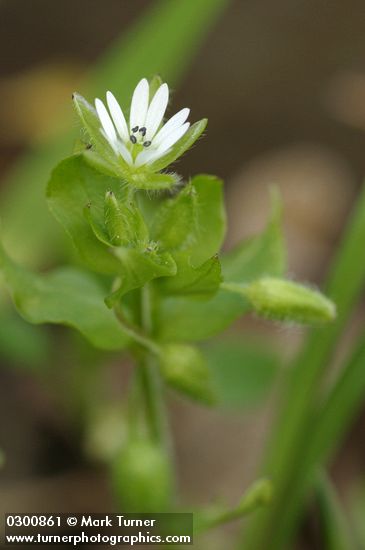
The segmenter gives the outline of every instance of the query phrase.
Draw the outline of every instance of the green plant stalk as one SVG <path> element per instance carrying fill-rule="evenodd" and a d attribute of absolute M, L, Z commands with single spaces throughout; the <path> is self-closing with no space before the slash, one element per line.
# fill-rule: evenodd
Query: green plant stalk
<path fill-rule="evenodd" d="M 295 486 L 306 472 L 297 470 L 302 456 L 317 427 L 312 422 L 313 408 L 324 372 L 334 351 L 341 332 L 364 285 L 365 273 L 365 263 L 357 261 L 362 257 L 365 238 L 365 191 L 363 191 L 357 203 L 331 271 L 327 285 L 327 294 L 336 303 L 338 313 L 337 320 L 327 328 L 313 330 L 307 340 L 306 344 L 295 365 L 283 396 L 283 403 L 276 426 L 273 433 L 264 467 L 264 473 L 271 476 L 275 490 L 273 505 L 268 509 L 257 514 L 248 530 L 244 548 L 248 550 L 283 550 L 292 530 L 287 523 L 285 511 L 289 509 L 290 495 L 295 492 Z"/>
<path fill-rule="evenodd" d="M 342 507 L 332 483 L 325 471 L 321 471 L 316 475 L 315 488 L 315 495 L 319 513 L 321 540 L 323 547 L 327 550 L 352 550 L 354 547 L 354 542 L 352 539 L 350 529 L 345 517 Z"/>
<path fill-rule="evenodd" d="M 292 534 L 296 526 L 308 494 L 313 483 L 316 469 L 320 466 L 324 466 L 340 445 L 347 431 L 359 410 L 361 405 L 365 390 L 365 379 L 364 375 L 365 365 L 365 343 L 362 338 L 360 343 L 344 368 L 343 371 L 327 399 L 318 412 L 313 412 L 310 424 L 316 427 L 312 438 L 308 440 L 307 448 L 303 452 L 302 458 L 297 470 L 303 473 L 292 488 L 288 500 L 288 505 L 283 522 L 283 531 Z"/>
<path fill-rule="evenodd" d="M 137 365 L 137 378 L 146 413 L 146 418 L 150 431 L 150 437 L 167 450 L 167 428 L 166 413 L 164 403 L 163 387 L 156 363 L 156 356 L 152 349 L 146 349 L 142 353 Z M 151 287 L 147 283 L 141 290 L 141 327 L 145 334 L 150 335 L 153 329 L 152 324 L 151 301 Z"/>

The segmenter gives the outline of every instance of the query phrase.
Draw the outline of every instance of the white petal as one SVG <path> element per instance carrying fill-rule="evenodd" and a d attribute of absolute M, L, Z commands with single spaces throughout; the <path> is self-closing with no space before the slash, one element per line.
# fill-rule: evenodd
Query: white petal
<path fill-rule="evenodd" d="M 139 153 L 136 158 L 135 162 L 135 166 L 141 166 L 147 163 L 150 163 L 159 158 L 164 153 L 162 153 L 155 149 L 145 149 Z"/>
<path fill-rule="evenodd" d="M 117 138 L 114 126 L 106 108 L 103 103 L 100 99 L 96 99 L 95 104 L 96 110 L 104 131 L 107 138 L 110 143 L 115 142 Z"/>
<path fill-rule="evenodd" d="M 154 96 L 148 109 L 145 124 L 147 131 L 145 138 L 148 141 L 152 139 L 161 123 L 167 107 L 169 95 L 169 90 L 167 84 L 162 84 L 157 91 Z"/>
<path fill-rule="evenodd" d="M 133 161 L 132 156 L 130 152 L 124 144 L 119 141 L 118 142 L 117 146 L 119 151 L 119 152 L 123 158 L 129 165 L 133 165 Z"/>
<path fill-rule="evenodd" d="M 131 104 L 130 119 L 130 129 L 134 128 L 135 126 L 142 127 L 145 125 L 145 121 L 147 113 L 148 106 L 149 92 L 149 85 L 147 79 L 142 79 L 138 84 L 135 89 L 133 95 Z"/>
<path fill-rule="evenodd" d="M 118 154 L 118 142 L 117 137 L 115 140 L 111 140 L 106 134 L 103 128 L 100 129 L 101 133 L 107 141 L 111 146 L 116 154 Z"/>
<path fill-rule="evenodd" d="M 188 129 L 190 125 L 190 123 L 186 122 L 186 123 L 172 131 L 162 142 L 158 148 L 157 150 L 159 153 L 163 153 L 169 149 L 171 147 L 185 134 Z"/>
<path fill-rule="evenodd" d="M 129 135 L 127 124 L 124 115 L 120 106 L 113 94 L 109 90 L 106 95 L 107 99 L 107 102 L 109 109 L 111 115 L 116 128 L 122 140 L 128 141 Z"/>
<path fill-rule="evenodd" d="M 191 109 L 185 108 L 177 113 L 166 122 L 166 123 L 160 130 L 156 135 L 153 140 L 154 146 L 159 146 L 164 139 L 173 131 L 184 123 L 188 117 Z"/>

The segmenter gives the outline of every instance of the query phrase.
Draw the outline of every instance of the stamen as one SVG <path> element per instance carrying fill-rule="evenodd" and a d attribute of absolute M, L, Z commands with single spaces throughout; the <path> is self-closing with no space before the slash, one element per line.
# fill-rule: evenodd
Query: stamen
<path fill-rule="evenodd" d="M 151 141 L 145 141 L 143 144 L 144 147 L 149 147 L 151 145 Z"/>
<path fill-rule="evenodd" d="M 137 140 L 135 136 L 133 134 L 132 136 L 131 134 L 130 139 L 133 144 L 136 144 Z"/>
<path fill-rule="evenodd" d="M 141 127 L 139 130 L 139 131 L 142 135 L 143 138 L 146 134 L 146 130 L 147 131 L 146 127 Z"/>
<path fill-rule="evenodd" d="M 140 126 L 134 126 L 136 127 L 132 128 L 132 132 L 135 133 L 138 131 L 139 127 Z"/>

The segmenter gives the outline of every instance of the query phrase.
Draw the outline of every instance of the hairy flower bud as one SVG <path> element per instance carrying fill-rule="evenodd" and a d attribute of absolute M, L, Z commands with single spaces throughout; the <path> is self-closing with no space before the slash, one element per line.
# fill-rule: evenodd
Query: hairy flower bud
<path fill-rule="evenodd" d="M 292 321 L 306 324 L 328 322 L 334 320 L 336 312 L 333 302 L 317 291 L 302 285 L 287 280 L 271 277 L 265 277 L 254 282 L 242 288 L 242 292 L 249 301 L 257 313 L 262 316 L 274 319 Z"/>

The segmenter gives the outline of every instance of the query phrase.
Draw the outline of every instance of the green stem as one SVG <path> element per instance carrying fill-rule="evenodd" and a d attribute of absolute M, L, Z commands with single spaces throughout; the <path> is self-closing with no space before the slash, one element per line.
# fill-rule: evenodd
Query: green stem
<path fill-rule="evenodd" d="M 146 414 L 146 418 L 150 428 L 150 435 L 154 440 L 162 445 L 165 445 L 167 427 L 162 382 L 156 363 L 156 350 L 150 348 L 143 352 L 137 368 L 140 387 L 144 398 Z M 151 334 L 153 329 L 152 320 L 152 311 L 151 288 L 147 283 L 141 290 L 141 324 L 143 331 L 147 334 Z"/>
<path fill-rule="evenodd" d="M 272 477 L 275 490 L 275 497 L 273 505 L 269 510 L 258 514 L 252 523 L 245 544 L 245 550 L 281 550 L 287 546 L 297 517 L 293 512 L 290 523 L 284 510 L 290 510 L 292 495 L 296 494 L 296 487 L 307 473 L 301 470 L 301 460 L 316 429 L 313 413 L 324 372 L 334 351 L 341 332 L 363 287 L 365 276 L 365 262 L 358 262 L 362 256 L 365 239 L 365 189 L 358 201 L 355 211 L 345 235 L 327 285 L 327 294 L 337 304 L 338 314 L 336 322 L 324 329 L 318 329 L 312 332 L 303 351 L 300 355 L 286 389 L 280 415 L 272 437 L 264 472 Z"/>

